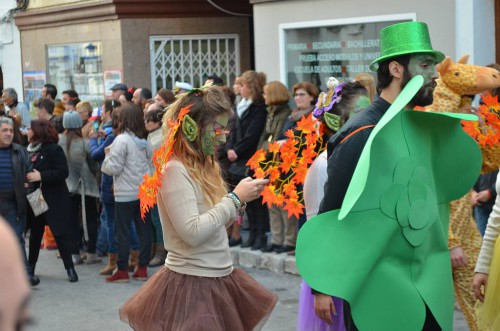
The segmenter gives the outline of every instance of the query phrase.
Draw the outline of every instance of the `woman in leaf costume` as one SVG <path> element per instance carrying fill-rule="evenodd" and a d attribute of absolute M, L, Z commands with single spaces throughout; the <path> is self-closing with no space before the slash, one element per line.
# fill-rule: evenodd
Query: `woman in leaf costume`
<path fill-rule="evenodd" d="M 257 199 L 268 180 L 245 178 L 229 194 L 222 178 L 219 165 L 214 156 L 217 147 L 225 141 L 226 129 L 231 108 L 223 90 L 218 86 L 188 91 L 169 107 L 164 117 L 164 141 L 153 157 L 156 171 L 152 176 L 145 176 L 139 195 L 143 214 L 157 202 L 162 224 L 165 247 L 169 253 L 165 262 L 165 267 L 156 273 L 120 310 L 121 319 L 129 323 L 134 330 L 227 330 L 242 331 L 260 329 L 277 302 L 277 296 L 268 291 L 242 270 L 234 269 L 228 243 L 226 229 L 244 210 L 245 203 Z"/>

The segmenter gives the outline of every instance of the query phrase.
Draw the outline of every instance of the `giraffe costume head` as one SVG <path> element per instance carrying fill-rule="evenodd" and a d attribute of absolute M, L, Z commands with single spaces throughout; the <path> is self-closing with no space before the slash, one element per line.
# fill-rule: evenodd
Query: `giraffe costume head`
<path fill-rule="evenodd" d="M 426 111 L 443 112 L 458 112 L 464 106 L 471 101 L 468 96 L 481 93 L 485 91 L 500 87 L 500 72 L 495 69 L 487 67 L 467 64 L 468 55 L 464 55 L 455 63 L 447 56 L 436 68 L 439 74 L 437 81 L 437 85 L 433 95 L 434 100 L 432 105 L 426 107 Z"/>

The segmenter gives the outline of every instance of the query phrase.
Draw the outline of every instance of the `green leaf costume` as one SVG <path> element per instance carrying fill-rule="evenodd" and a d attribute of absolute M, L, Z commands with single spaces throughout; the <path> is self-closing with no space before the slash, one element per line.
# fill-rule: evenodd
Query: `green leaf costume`
<path fill-rule="evenodd" d="M 410 81 L 373 130 L 364 148 L 345 196 L 341 209 L 319 215 L 306 222 L 299 233 L 297 244 L 297 266 L 302 277 L 315 290 L 347 300 L 351 306 L 353 319 L 360 330 L 379 331 L 395 330 L 420 331 L 424 323 L 427 305 L 443 330 L 452 330 L 454 297 L 448 243 L 449 202 L 462 196 L 474 185 L 481 167 L 481 153 L 476 143 L 461 129 L 460 120 L 476 120 L 473 115 L 411 111 L 403 110 L 422 85 L 423 77 L 417 76 Z"/>

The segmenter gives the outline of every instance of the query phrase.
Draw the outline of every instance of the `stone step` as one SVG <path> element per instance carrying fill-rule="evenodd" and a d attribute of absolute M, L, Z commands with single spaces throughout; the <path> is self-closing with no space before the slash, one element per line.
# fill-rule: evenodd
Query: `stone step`
<path fill-rule="evenodd" d="M 258 251 L 253 251 L 248 248 L 242 248 L 238 246 L 236 247 L 231 247 L 230 250 L 232 257 L 234 266 L 240 266 L 250 268 L 256 268 L 269 270 L 276 273 L 286 273 L 296 275 L 298 275 L 298 271 L 296 267 L 296 263 L 295 256 L 289 256 L 285 253 L 277 254 L 275 252 L 265 253 Z"/>

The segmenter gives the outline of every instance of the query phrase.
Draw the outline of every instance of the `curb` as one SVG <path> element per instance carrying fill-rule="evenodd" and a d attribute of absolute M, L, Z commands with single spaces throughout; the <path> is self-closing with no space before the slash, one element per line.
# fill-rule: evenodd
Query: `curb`
<path fill-rule="evenodd" d="M 231 247 L 230 250 L 234 266 L 240 266 L 250 268 L 256 268 L 269 270 L 275 273 L 285 273 L 295 275 L 299 275 L 296 265 L 296 261 L 295 256 L 289 256 L 285 253 L 277 254 L 273 252 L 269 253 L 264 253 L 260 251 L 253 251 L 248 248 L 235 247 Z"/>

